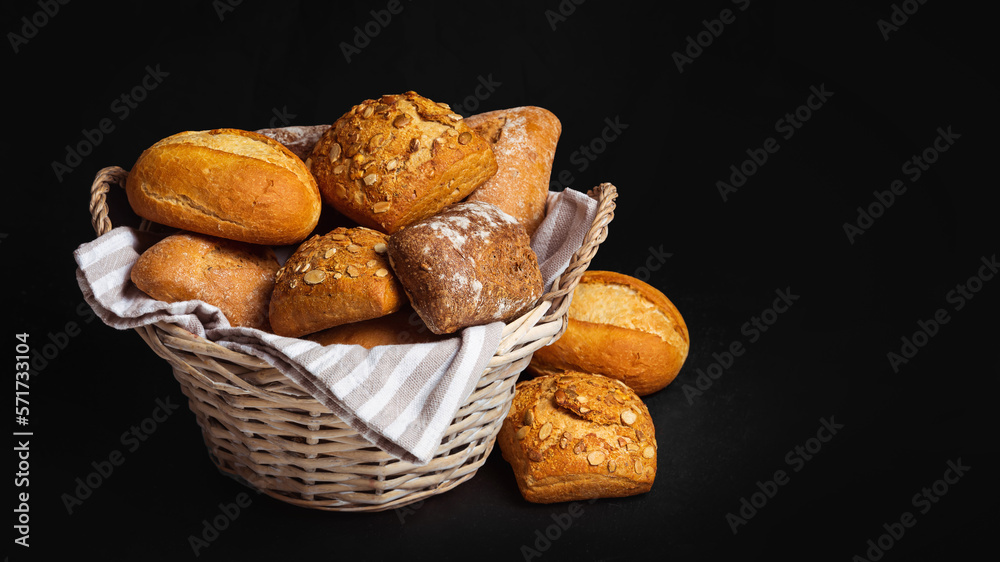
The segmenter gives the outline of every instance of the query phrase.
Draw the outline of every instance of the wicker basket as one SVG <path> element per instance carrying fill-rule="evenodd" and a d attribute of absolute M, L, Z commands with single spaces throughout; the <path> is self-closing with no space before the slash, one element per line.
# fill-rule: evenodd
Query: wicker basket
<path fill-rule="evenodd" d="M 490 454 L 497 434 L 511 404 L 518 375 L 526 367 L 534 351 L 560 337 L 567 324 L 567 311 L 574 288 L 606 236 L 615 206 L 616 188 L 605 182 L 587 193 L 600 203 L 592 226 L 568 267 L 534 309 L 506 326 L 498 349 L 468 400 L 461 406 L 431 461 L 422 466 L 400 460 L 372 445 L 315 399 L 265 361 L 221 346 L 168 323 L 159 323 L 135 329 L 155 353 L 170 363 L 202 431 L 211 458 L 220 470 L 281 501 L 309 508 L 336 511 L 378 511 L 400 507 L 449 490 L 474 476 Z M 92 223 L 98 236 L 112 230 L 106 197 L 112 185 L 123 186 L 128 172 L 116 166 L 100 170 L 92 184 L 90 206 Z"/>

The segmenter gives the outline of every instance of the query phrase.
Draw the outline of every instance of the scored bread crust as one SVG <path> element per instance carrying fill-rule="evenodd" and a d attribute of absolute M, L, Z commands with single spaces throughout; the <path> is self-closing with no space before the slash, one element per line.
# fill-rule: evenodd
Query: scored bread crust
<path fill-rule="evenodd" d="M 166 302 L 179 302 L 191 300 L 200 300 L 219 308 L 232 326 L 245 326 L 269 331 L 268 307 L 279 263 L 271 248 L 190 232 L 181 232 L 166 237 L 143 252 L 131 269 L 130 278 L 139 289 L 154 299 Z"/>
<path fill-rule="evenodd" d="M 339 118 L 317 143 L 308 161 L 311 170 L 317 179 L 324 201 L 358 224 L 392 234 L 402 227 L 434 214 L 448 205 L 463 199 L 497 171 L 497 164 L 489 143 L 467 125 L 463 118 L 446 106 L 410 91 L 363 101 Z"/>
<path fill-rule="evenodd" d="M 386 254 L 387 235 L 365 227 L 339 227 L 324 235 L 316 235 L 301 244 L 278 272 L 270 307 L 271 324 L 275 334 L 290 337 L 299 337 L 337 326 L 384 316 L 400 310 L 406 302 L 406 297 L 389 264 Z"/>
<path fill-rule="evenodd" d="M 684 319 L 673 303 L 660 291 L 639 279 L 616 272 L 591 270 L 583 274 L 569 308 L 567 329 L 559 340 L 534 352 L 529 368 L 530 372 L 541 374 L 570 370 L 601 374 L 621 380 L 643 397 L 668 386 L 675 378 L 686 360 L 690 345 L 689 333 Z M 651 315 L 658 316 L 656 324 L 643 320 Z"/>
<path fill-rule="evenodd" d="M 657 468 L 657 446 L 653 421 L 645 404 L 631 389 L 618 380 L 586 373 L 568 372 L 557 375 L 547 375 L 517 382 L 511 407 L 497 437 L 503 458 L 511 465 L 520 493 L 528 501 L 536 503 L 552 503 L 596 498 L 623 497 L 649 492 L 653 484 Z"/>
<path fill-rule="evenodd" d="M 160 140 L 143 152 L 127 176 L 126 191 L 129 202 L 136 214 L 151 221 L 177 228 L 255 244 L 280 245 L 296 243 L 307 237 L 318 223 L 322 203 L 317 184 L 302 160 L 280 143 L 264 135 L 249 131 L 225 128 L 202 131 L 185 131 Z"/>
<path fill-rule="evenodd" d="M 400 230 L 389 237 L 389 255 L 390 261 L 413 307 L 434 334 L 452 333 L 464 327 L 513 320 L 528 311 L 542 295 L 543 283 L 536 256 L 530 246 L 530 240 L 522 225 L 492 204 L 481 202 L 459 202 L 435 215 Z"/>
<path fill-rule="evenodd" d="M 526 106 L 480 113 L 466 118 L 466 123 L 491 143 L 497 162 L 497 172 L 469 195 L 468 199 L 493 203 L 522 223 L 529 235 L 533 234 L 544 218 L 549 191 L 550 178 L 557 145 L 562 130 L 560 121 L 553 113 L 541 107 Z"/>

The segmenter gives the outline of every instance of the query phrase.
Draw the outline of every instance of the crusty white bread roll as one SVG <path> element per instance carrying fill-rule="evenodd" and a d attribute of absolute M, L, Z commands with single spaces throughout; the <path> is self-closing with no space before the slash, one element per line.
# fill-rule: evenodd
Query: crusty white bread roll
<path fill-rule="evenodd" d="M 235 129 L 216 129 L 205 131 L 185 131 L 163 139 L 144 151 L 128 174 L 126 188 L 129 203 L 136 214 L 151 221 L 180 229 L 251 243 L 266 245 L 284 245 L 300 242 L 310 234 L 318 222 L 322 203 L 317 184 L 302 160 L 280 143 L 262 134 Z"/>
<path fill-rule="evenodd" d="M 497 172 L 470 195 L 467 200 L 484 201 L 494 204 L 521 222 L 530 237 L 544 218 L 551 174 L 557 143 L 561 133 L 561 123 L 553 113 L 541 107 L 525 106 L 476 114 L 466 118 L 466 123 L 491 143 L 497 163 Z"/>
<path fill-rule="evenodd" d="M 683 317 L 674 305 L 661 291 L 638 279 L 617 272 L 601 271 L 586 271 L 575 290 L 568 313 L 568 327 L 559 340 L 534 352 L 528 372 L 547 373 L 569 370 L 600 374 L 621 380 L 643 397 L 658 391 L 672 382 L 686 360 L 690 345 L 689 333 Z"/>
<path fill-rule="evenodd" d="M 246 243 L 190 232 L 180 232 L 166 237 L 143 252 L 129 273 L 133 283 L 142 291 L 154 299 L 166 302 L 179 302 L 191 300 L 200 300 L 219 308 L 232 326 L 250 327 L 269 331 L 268 308 L 279 264 L 274 252 L 268 247 Z"/>

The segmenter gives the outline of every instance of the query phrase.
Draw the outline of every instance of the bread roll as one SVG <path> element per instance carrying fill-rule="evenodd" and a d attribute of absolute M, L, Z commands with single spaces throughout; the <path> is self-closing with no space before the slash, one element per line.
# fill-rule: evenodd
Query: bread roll
<path fill-rule="evenodd" d="M 322 204 L 317 185 L 303 162 L 279 142 L 258 133 L 233 129 L 217 129 L 206 131 L 190 131 L 179 133 L 157 142 L 142 153 L 127 177 L 126 190 L 129 202 L 136 214 L 151 221 L 177 228 L 255 244 L 280 245 L 296 243 L 306 238 L 317 224 Z"/>
<path fill-rule="evenodd" d="M 364 227 L 339 227 L 324 235 L 316 235 L 299 246 L 278 272 L 270 307 L 270 318 L 274 333 L 283 336 L 298 337 L 336 326 L 383 316 L 400 310 L 406 302 L 406 297 L 393 272 L 386 257 L 387 235 Z"/>
<path fill-rule="evenodd" d="M 446 206 L 464 198 L 496 172 L 497 164 L 489 143 L 464 123 L 463 118 L 449 109 L 411 91 L 398 95 L 387 95 L 375 100 L 364 101 L 339 118 L 316 145 L 309 160 L 310 167 L 318 182 L 324 201 L 358 224 L 389 233 L 438 212 Z"/>
<path fill-rule="evenodd" d="M 641 396 L 646 396 L 663 388 L 673 381 L 686 360 L 690 344 L 688 329 L 679 311 L 663 293 L 639 279 L 618 273 L 605 271 L 586 271 L 576 289 L 568 311 L 568 327 L 559 340 L 534 352 L 529 371 L 535 373 L 548 373 L 568 370 L 595 373 L 622 380 Z"/>
<path fill-rule="evenodd" d="M 413 344 L 437 342 L 446 337 L 433 334 L 413 310 L 408 306 L 399 311 L 388 315 L 368 320 L 341 325 L 305 336 L 305 338 L 325 346 L 334 344 L 359 345 L 368 349 L 383 345 Z"/>
<path fill-rule="evenodd" d="M 646 406 L 631 389 L 619 381 L 598 375 L 568 372 L 561 375 L 549 375 L 518 382 L 511 407 L 498 435 L 498 441 L 503 457 L 512 467 L 519 490 L 526 500 L 537 503 L 554 503 L 595 498 L 622 497 L 649 492 L 654 481 L 657 468 L 657 447 L 653 422 Z"/>
<path fill-rule="evenodd" d="M 262 129 L 255 131 L 275 140 L 282 144 L 303 161 L 307 159 L 318 141 L 331 125 L 296 126 Z"/>
<path fill-rule="evenodd" d="M 143 252 L 131 270 L 131 280 L 142 291 L 154 299 L 166 302 L 179 302 L 191 300 L 200 300 L 219 308 L 232 326 L 251 327 L 269 331 L 268 306 L 279 264 L 272 250 L 265 246 L 253 245 L 191 232 L 182 232 L 164 238 Z"/>
<path fill-rule="evenodd" d="M 557 143 L 561 133 L 561 123 L 553 113 L 540 107 L 528 106 L 482 113 L 468 117 L 465 122 L 491 143 L 498 167 L 497 173 L 469 195 L 468 199 L 493 203 L 522 223 L 530 237 L 544 218 L 550 179 Z"/>
<path fill-rule="evenodd" d="M 509 321 L 528 311 L 542 295 L 543 286 L 536 256 L 530 246 L 530 241 L 522 225 L 494 205 L 480 202 L 462 202 L 453 205 L 440 213 L 403 229 L 390 236 L 388 247 L 390 261 L 414 308 L 431 331 L 437 334 L 451 333 L 468 326 Z"/>

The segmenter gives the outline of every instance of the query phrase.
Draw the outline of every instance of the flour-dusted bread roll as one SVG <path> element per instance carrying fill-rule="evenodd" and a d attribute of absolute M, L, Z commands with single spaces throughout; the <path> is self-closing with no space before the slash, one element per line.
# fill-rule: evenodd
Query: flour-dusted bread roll
<path fill-rule="evenodd" d="M 653 485 L 657 468 L 657 447 L 654 424 L 646 406 L 634 392 L 620 381 L 599 375 L 569 372 L 559 375 L 548 375 L 518 382 L 511 407 L 497 438 L 503 457 L 511 466 L 519 489 L 526 500 L 537 503 L 576 501 L 585 499 L 629 496 L 648 492 Z"/>
<path fill-rule="evenodd" d="M 232 326 L 250 327 L 269 331 L 268 308 L 279 264 L 274 252 L 270 248 L 191 232 L 182 232 L 168 236 L 142 253 L 130 272 L 133 283 L 142 291 L 154 299 L 166 302 L 179 302 L 191 300 L 200 300 L 219 308 Z"/>
<path fill-rule="evenodd" d="M 177 228 L 255 244 L 280 245 L 297 243 L 306 238 L 317 224 L 322 204 L 317 184 L 302 160 L 277 141 L 258 133 L 234 129 L 216 129 L 205 131 L 186 131 L 163 139 L 144 151 L 128 174 L 125 187 L 129 203 L 136 214 L 151 221 Z"/>
<path fill-rule="evenodd" d="M 296 126 L 291 126 L 276 128 L 260 129 L 255 132 L 262 134 L 279 142 L 304 161 L 308 158 L 316 144 L 325 132 L 329 129 L 330 125 Z"/>
<path fill-rule="evenodd" d="M 324 201 L 358 224 L 391 234 L 402 227 L 434 214 L 450 204 L 463 199 L 498 170 L 490 144 L 467 125 L 462 117 L 445 106 L 410 91 L 399 95 L 388 95 L 364 101 L 339 118 L 317 143 L 308 161 L 310 168 L 317 179 Z"/>
<path fill-rule="evenodd" d="M 497 162 L 497 173 L 475 190 L 467 199 L 493 203 L 522 223 L 530 237 L 544 218 L 551 174 L 557 143 L 561 133 L 561 122 L 552 112 L 540 107 L 526 106 L 481 113 L 468 117 L 465 122 L 491 143 Z"/>
<path fill-rule="evenodd" d="M 437 334 L 451 333 L 465 327 L 513 320 L 533 307 L 542 295 L 543 285 L 536 256 L 530 246 L 530 240 L 522 225 L 492 204 L 479 202 L 459 202 L 433 216 L 411 225 L 390 236 L 388 245 L 390 261 L 414 308 L 431 331 Z"/>
<path fill-rule="evenodd" d="M 547 373 L 569 370 L 601 374 L 624 381 L 642 397 L 664 388 L 674 380 L 686 360 L 690 345 L 689 333 L 685 321 L 676 307 L 662 292 L 641 280 L 619 273 L 607 271 L 586 271 L 574 292 L 568 314 L 568 326 L 561 339 L 534 352 L 529 368 L 533 373 Z"/>
<path fill-rule="evenodd" d="M 363 227 L 339 227 L 324 235 L 316 235 L 300 245 L 279 271 L 270 304 L 270 318 L 274 333 L 282 336 L 297 337 L 341 325 L 387 315 L 399 310 L 406 304 L 406 297 L 387 260 L 387 234 Z"/>

